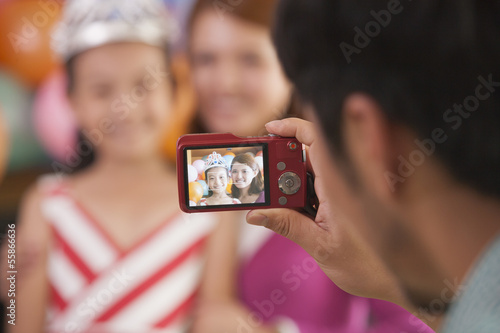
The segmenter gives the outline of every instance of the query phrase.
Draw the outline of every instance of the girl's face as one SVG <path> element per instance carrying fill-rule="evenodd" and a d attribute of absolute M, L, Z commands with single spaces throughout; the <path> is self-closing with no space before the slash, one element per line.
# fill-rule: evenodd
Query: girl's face
<path fill-rule="evenodd" d="M 202 122 L 210 132 L 230 132 L 243 136 L 255 135 L 264 129 L 264 124 L 281 116 L 288 106 L 291 93 L 291 86 L 284 76 L 271 40 L 269 31 L 265 28 L 228 15 L 222 19 L 214 10 L 206 10 L 197 16 L 192 28 L 190 46 L 193 80 L 199 99 L 199 111 Z"/>
<path fill-rule="evenodd" d="M 226 169 L 222 167 L 216 167 L 209 169 L 207 172 L 208 186 L 210 190 L 211 190 L 215 193 L 220 193 L 225 192 L 227 187 L 228 181 L 227 169 Z"/>
<path fill-rule="evenodd" d="M 242 164 L 235 162 L 232 166 L 231 170 L 231 174 L 233 183 L 236 187 L 240 189 L 245 188 L 250 186 L 255 176 L 257 176 L 258 172 L 253 170 L 248 166 L 246 164 Z"/>
<path fill-rule="evenodd" d="M 159 153 L 159 146 L 165 126 L 170 114 L 172 98 L 172 89 L 167 70 L 167 60 L 163 50 L 159 48 L 138 43 L 120 43 L 101 46 L 78 55 L 74 62 L 74 88 L 70 95 L 70 99 L 77 116 L 82 132 L 94 146 L 100 157 L 106 156 L 121 160 L 140 160 Z"/>

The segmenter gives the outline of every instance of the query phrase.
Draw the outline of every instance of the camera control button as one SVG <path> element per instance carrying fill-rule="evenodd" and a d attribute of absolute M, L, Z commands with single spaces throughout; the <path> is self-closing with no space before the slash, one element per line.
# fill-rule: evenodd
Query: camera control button
<path fill-rule="evenodd" d="M 285 170 L 286 168 L 286 163 L 282 162 L 279 162 L 277 165 L 277 169 L 281 171 Z"/>
<path fill-rule="evenodd" d="M 298 144 L 297 143 L 292 141 L 293 142 L 289 142 L 288 144 L 288 148 L 292 151 L 293 151 L 297 150 L 298 146 Z"/>
<path fill-rule="evenodd" d="M 279 200 L 280 205 L 286 205 L 287 203 L 287 198 L 285 197 L 280 197 Z"/>
<path fill-rule="evenodd" d="M 282 174 L 278 180 L 279 189 L 280 189 L 282 193 L 289 195 L 297 193 L 301 187 L 301 180 L 299 176 L 295 173 L 293 172 L 286 172 Z"/>

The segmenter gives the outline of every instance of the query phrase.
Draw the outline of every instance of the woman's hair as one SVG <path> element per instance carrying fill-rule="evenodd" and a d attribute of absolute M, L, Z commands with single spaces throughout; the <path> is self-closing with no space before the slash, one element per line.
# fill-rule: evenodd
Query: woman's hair
<path fill-rule="evenodd" d="M 253 156 L 248 153 L 236 155 L 231 164 L 231 167 L 236 163 L 244 164 L 251 168 L 254 171 L 258 171 L 257 175 L 253 179 L 250 185 L 248 192 L 249 195 L 256 194 L 260 194 L 264 190 L 264 186 L 263 177 L 258 164 L 255 160 Z M 235 198 L 239 198 L 241 194 L 240 193 L 240 189 L 233 184 L 231 187 L 232 195 Z"/>
<path fill-rule="evenodd" d="M 191 35 L 193 26 L 200 15 L 206 11 L 214 11 L 220 15 L 228 15 L 255 24 L 259 25 L 267 29 L 271 33 L 274 23 L 275 11 L 278 1 L 276 0 L 244 0 L 232 6 L 230 2 L 226 2 L 210 0 L 197 0 L 195 4 L 188 20 L 187 30 L 189 35 Z M 303 114 L 298 95 L 293 91 L 288 105 L 285 111 L 282 115 L 282 118 L 296 117 L 303 118 Z M 204 133 L 208 132 L 200 118 L 198 111 L 191 126 L 190 132 L 195 133 Z"/>

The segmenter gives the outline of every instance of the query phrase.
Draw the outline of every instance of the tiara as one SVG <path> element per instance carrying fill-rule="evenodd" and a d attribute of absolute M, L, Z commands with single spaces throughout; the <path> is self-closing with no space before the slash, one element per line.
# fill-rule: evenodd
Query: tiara
<path fill-rule="evenodd" d="M 52 36 L 51 44 L 53 51 L 65 61 L 82 52 L 102 45 L 120 42 L 141 42 L 153 46 L 164 47 L 178 37 L 179 31 L 177 24 L 168 12 L 165 6 L 161 2 L 153 0 L 67 0 L 65 6 L 61 21 L 57 24 Z"/>
<path fill-rule="evenodd" d="M 205 171 L 206 171 L 211 168 L 216 167 L 223 167 L 229 170 L 229 166 L 227 164 L 226 160 L 219 154 L 214 151 L 214 152 L 209 155 L 208 155 L 207 159 L 205 163 Z"/>

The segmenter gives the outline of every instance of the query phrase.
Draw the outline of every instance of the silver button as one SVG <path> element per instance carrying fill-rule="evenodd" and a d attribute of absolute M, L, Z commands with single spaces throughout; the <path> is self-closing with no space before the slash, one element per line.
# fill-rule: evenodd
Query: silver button
<path fill-rule="evenodd" d="M 287 198 L 285 197 L 280 197 L 279 200 L 280 205 L 286 205 L 287 203 Z"/>
<path fill-rule="evenodd" d="M 278 180 L 278 185 L 281 192 L 287 195 L 291 195 L 297 193 L 301 187 L 301 180 L 299 176 L 295 173 L 293 172 L 286 172 L 282 174 Z"/>
<path fill-rule="evenodd" d="M 277 169 L 281 171 L 285 170 L 286 168 L 286 163 L 282 162 L 279 162 L 277 165 Z"/>

